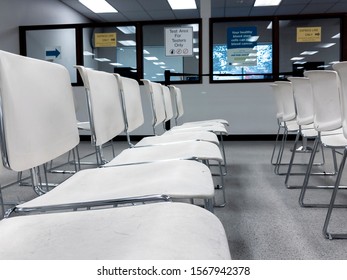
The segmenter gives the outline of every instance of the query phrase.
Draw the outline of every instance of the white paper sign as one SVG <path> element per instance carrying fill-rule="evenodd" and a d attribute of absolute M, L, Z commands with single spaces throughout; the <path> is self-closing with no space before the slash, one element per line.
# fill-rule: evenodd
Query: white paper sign
<path fill-rule="evenodd" d="M 165 42 L 166 56 L 193 56 L 193 28 L 191 27 L 185 27 L 183 28 L 165 28 Z"/>

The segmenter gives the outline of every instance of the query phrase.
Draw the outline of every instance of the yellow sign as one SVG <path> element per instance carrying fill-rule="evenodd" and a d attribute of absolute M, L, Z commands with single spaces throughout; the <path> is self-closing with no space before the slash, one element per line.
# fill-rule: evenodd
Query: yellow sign
<path fill-rule="evenodd" d="M 321 42 L 321 27 L 298 27 L 297 30 L 297 42 Z"/>
<path fill-rule="evenodd" d="M 95 33 L 94 40 L 95 38 L 95 47 L 116 47 L 116 33 Z"/>

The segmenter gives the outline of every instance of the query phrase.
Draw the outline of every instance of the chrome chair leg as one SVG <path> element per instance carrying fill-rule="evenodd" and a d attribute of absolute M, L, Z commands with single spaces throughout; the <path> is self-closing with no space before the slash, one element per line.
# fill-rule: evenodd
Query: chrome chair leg
<path fill-rule="evenodd" d="M 276 162 L 275 166 L 274 171 L 276 175 L 280 175 L 279 169 L 282 163 L 283 152 L 284 152 L 286 140 L 287 140 L 288 131 L 285 128 L 285 131 L 284 131 L 280 147 L 278 153 Z"/>
<path fill-rule="evenodd" d="M 331 189 L 331 187 L 327 186 L 321 187 L 317 186 L 309 187 L 308 185 L 313 165 L 314 158 L 319 145 L 321 142 L 319 138 L 320 137 L 317 137 L 314 143 L 312 152 L 308 166 L 304 180 L 299 197 L 299 204 L 301 207 L 314 208 L 325 208 L 329 207 L 329 204 L 319 203 L 305 203 L 304 200 L 306 192 L 308 188 L 325 189 Z M 337 165 L 336 160 L 335 149 L 331 149 L 333 150 L 334 166 L 336 173 L 334 174 L 339 173 L 336 171 Z M 342 208 L 346 206 L 344 205 L 335 205 L 335 207 Z"/>
<path fill-rule="evenodd" d="M 219 173 L 220 181 L 220 185 L 217 186 L 217 189 L 221 189 L 222 190 L 223 200 L 222 204 L 221 204 L 216 205 L 215 203 L 215 207 L 224 207 L 226 204 L 226 196 L 224 182 L 224 178 L 223 174 L 222 163 L 220 162 L 218 163 L 219 167 Z"/>
<path fill-rule="evenodd" d="M 5 209 L 3 197 L 2 192 L 2 188 L 0 185 L 0 203 L 1 209 L 2 213 L 1 211 L 2 216 L 5 216 Z"/>
<path fill-rule="evenodd" d="M 345 147 L 343 155 L 336 180 L 331 198 L 328 209 L 326 217 L 323 228 L 323 233 L 324 237 L 331 240 L 332 239 L 347 239 L 347 232 L 346 234 L 336 233 L 330 233 L 328 230 L 329 225 L 333 209 L 334 208 L 336 208 L 335 202 L 338 190 L 339 190 L 340 183 L 343 172 L 343 170 L 345 166 L 347 155 L 347 150 Z"/>
<path fill-rule="evenodd" d="M 270 163 L 271 161 L 271 165 L 275 165 L 277 163 L 274 160 L 275 154 L 278 144 L 281 128 L 282 128 L 280 124 L 279 123 L 277 132 L 275 142 L 272 153 Z"/>

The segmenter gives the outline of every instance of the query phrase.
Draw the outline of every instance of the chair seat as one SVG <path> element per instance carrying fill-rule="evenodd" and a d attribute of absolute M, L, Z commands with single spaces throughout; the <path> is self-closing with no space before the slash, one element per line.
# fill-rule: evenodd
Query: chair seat
<path fill-rule="evenodd" d="M 77 125 L 78 129 L 91 131 L 89 130 L 91 129 L 90 127 L 90 122 L 77 122 Z"/>
<path fill-rule="evenodd" d="M 218 145 L 219 143 L 217 136 L 213 133 L 204 131 L 199 131 L 193 132 L 187 131 L 187 132 L 166 134 L 166 133 L 160 136 L 156 136 L 146 137 L 142 139 L 135 145 L 136 147 L 150 145 L 155 145 L 169 143 L 184 141 L 191 140 L 205 141 L 214 143 Z"/>
<path fill-rule="evenodd" d="M 173 133 L 189 131 L 191 132 L 198 131 L 209 131 L 218 134 L 228 135 L 228 132 L 224 126 L 219 124 L 214 124 L 216 125 L 192 126 L 188 126 L 190 125 L 184 126 L 175 126 L 170 129 L 171 130 L 165 133 Z"/>
<path fill-rule="evenodd" d="M 318 136 L 318 132 L 314 129 L 302 129 L 301 131 L 301 135 L 304 137 L 308 138 L 312 137 L 316 137 Z"/>
<path fill-rule="evenodd" d="M 187 122 L 183 123 L 183 125 L 192 125 L 190 124 L 194 125 L 199 124 L 197 125 L 206 124 L 217 123 L 222 124 L 228 126 L 229 126 L 229 122 L 227 120 L 223 119 L 212 119 L 208 120 L 203 120 Z"/>
<path fill-rule="evenodd" d="M 343 134 L 342 133 L 340 134 L 329 134 L 321 135 L 321 141 L 324 146 L 338 148 L 343 148 L 347 146 L 347 140 Z"/>
<path fill-rule="evenodd" d="M 186 159 L 213 160 L 222 162 L 223 160 L 218 146 L 212 143 L 207 142 L 203 141 L 187 141 L 185 142 L 171 143 L 164 145 L 150 146 L 134 148 L 130 148 L 122 151 L 121 153 L 108 163 L 104 166 L 110 166 L 120 164 L 138 163 L 145 162 L 149 162 L 167 160 L 182 160 Z"/>
<path fill-rule="evenodd" d="M 145 205 L 98 210 L 46 214 L 16 217 L 5 219 L 0 222 L 0 259 L 9 260 L 19 259 L 24 260 L 30 259 L 35 260 L 87 260 L 126 259 L 130 260 L 191 259 L 230 259 L 230 254 L 224 228 L 216 216 L 202 208 L 190 204 L 165 202 Z"/>
<path fill-rule="evenodd" d="M 173 198 L 197 198 L 208 199 L 214 197 L 214 187 L 210 171 L 207 166 L 195 161 L 167 161 L 163 162 L 157 162 L 138 165 L 132 165 L 82 170 L 78 172 L 74 175 L 49 192 L 30 201 L 24 203 L 17 206 L 17 208 L 32 208 L 41 207 L 49 205 L 56 205 L 97 201 L 104 201 L 129 197 L 133 197 L 151 195 L 167 195 Z"/>
<path fill-rule="evenodd" d="M 299 124 L 298 126 L 297 122 L 295 118 L 294 120 L 288 121 L 285 122 L 288 132 L 290 132 L 297 131 L 299 128 Z"/>

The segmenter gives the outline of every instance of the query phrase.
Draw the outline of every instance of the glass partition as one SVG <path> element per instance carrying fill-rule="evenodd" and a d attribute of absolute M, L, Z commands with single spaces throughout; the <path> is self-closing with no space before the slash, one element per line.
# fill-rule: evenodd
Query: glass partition
<path fill-rule="evenodd" d="M 30 57 L 45 60 L 64 65 L 69 71 L 72 83 L 77 83 L 77 76 L 76 71 L 73 66 L 76 65 L 76 33 L 74 28 L 70 29 L 54 29 L 30 30 L 26 32 L 26 48 L 27 52 L 26 55 Z"/>
<path fill-rule="evenodd" d="M 169 70 L 172 73 L 180 74 L 184 73 L 189 75 L 172 76 L 170 80 L 173 81 L 195 81 L 200 80 L 199 75 L 199 55 L 200 51 L 199 32 L 199 23 L 193 24 L 165 24 L 147 25 L 143 26 L 143 56 L 144 78 L 150 80 L 158 82 L 163 82 L 165 79 L 164 74 L 165 70 Z"/>
<path fill-rule="evenodd" d="M 136 39 L 136 26 L 116 26 L 114 27 L 107 27 L 85 28 L 83 30 L 83 54 L 84 66 L 95 69 L 108 72 L 121 74 L 123 76 L 137 78 Z"/>
<path fill-rule="evenodd" d="M 304 70 L 325 69 L 331 69 L 331 65 L 336 61 L 340 61 L 340 18 L 329 18 L 323 19 L 318 19 L 283 20 L 279 21 L 279 62 L 280 76 L 290 75 L 299 76 L 303 75 Z"/>
<path fill-rule="evenodd" d="M 212 65 L 211 64 L 212 81 L 237 81 L 244 80 L 248 81 L 255 80 L 272 79 L 273 63 L 272 25 L 272 21 L 267 21 L 236 21 L 216 22 L 212 23 L 212 34 L 213 34 L 211 47 Z"/>

